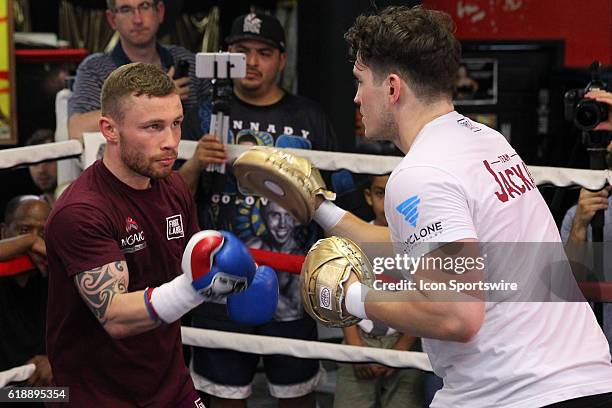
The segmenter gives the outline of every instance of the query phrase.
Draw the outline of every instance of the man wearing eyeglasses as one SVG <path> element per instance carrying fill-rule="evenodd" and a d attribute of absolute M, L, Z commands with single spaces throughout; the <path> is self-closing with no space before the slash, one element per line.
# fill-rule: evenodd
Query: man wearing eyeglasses
<path fill-rule="evenodd" d="M 206 100 L 209 82 L 195 77 L 195 55 L 183 47 L 171 45 L 162 45 L 157 42 L 156 35 L 165 15 L 165 7 L 162 0 L 107 0 L 107 8 L 106 15 L 109 25 L 118 32 L 120 40 L 111 52 L 105 53 L 97 53 L 89 56 L 79 65 L 72 95 L 68 104 L 68 127 L 70 138 L 79 140 L 84 132 L 97 132 L 100 113 L 100 105 L 99 98 L 102 85 L 110 73 L 118 67 L 133 62 L 151 63 L 162 67 L 173 80 L 177 88 L 185 109 L 195 105 L 199 102 Z M 188 70 L 177 69 L 182 65 L 184 69 L 188 62 Z"/>

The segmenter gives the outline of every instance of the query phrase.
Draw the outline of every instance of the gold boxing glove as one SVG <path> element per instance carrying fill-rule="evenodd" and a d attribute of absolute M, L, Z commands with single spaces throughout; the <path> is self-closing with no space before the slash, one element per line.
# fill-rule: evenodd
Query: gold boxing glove
<path fill-rule="evenodd" d="M 233 171 L 240 185 L 253 193 L 267 198 L 275 202 L 289 212 L 302 224 L 309 224 L 315 212 L 315 196 L 321 194 L 326 200 L 335 200 L 336 194 L 328 190 L 319 172 L 308 159 L 271 147 L 255 146 L 242 154 L 236 159 L 233 165 Z"/>
<path fill-rule="evenodd" d="M 358 323 L 361 319 L 343 312 L 342 307 L 345 296 L 343 285 L 353 272 L 361 283 L 369 287 L 373 286 L 375 277 L 371 263 L 363 251 L 353 242 L 346 238 L 334 236 L 317 241 L 308 253 L 302 267 L 300 278 L 300 285 L 302 298 L 306 312 L 324 325 L 331 327 L 345 327 Z"/>

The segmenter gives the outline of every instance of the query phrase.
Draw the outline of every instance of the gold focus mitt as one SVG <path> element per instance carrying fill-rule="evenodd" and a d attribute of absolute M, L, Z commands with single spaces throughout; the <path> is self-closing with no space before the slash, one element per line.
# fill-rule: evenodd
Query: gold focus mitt
<path fill-rule="evenodd" d="M 302 224 L 306 224 L 311 221 L 315 211 L 315 195 L 322 194 L 326 200 L 335 200 L 336 194 L 328 190 L 319 172 L 309 160 L 275 148 L 259 146 L 255 146 L 238 157 L 233 164 L 233 171 L 240 185 L 249 191 L 267 198 L 275 202 L 289 212 Z"/>
<path fill-rule="evenodd" d="M 312 317 L 329 327 L 344 327 L 357 324 L 361 319 L 343 312 L 342 307 L 345 295 L 343 285 L 348 279 L 351 273 L 354 272 L 359 281 L 372 288 L 374 281 L 374 275 L 372 266 L 369 260 L 362 250 L 353 242 L 346 238 L 333 236 L 318 241 L 314 244 L 308 253 L 302 267 L 300 278 L 301 294 L 305 309 Z"/>

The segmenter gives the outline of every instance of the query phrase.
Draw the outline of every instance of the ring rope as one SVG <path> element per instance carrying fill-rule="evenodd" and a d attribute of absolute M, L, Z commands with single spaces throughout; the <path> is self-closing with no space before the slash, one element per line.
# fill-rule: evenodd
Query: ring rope
<path fill-rule="evenodd" d="M 82 164 L 86 167 L 95 161 L 99 146 L 104 143 L 104 139 L 100 133 L 84 133 L 85 148 L 77 141 L 73 140 L 61 142 L 0 150 L 0 170 L 52 160 L 66 159 L 81 156 Z M 332 171 L 344 169 L 360 174 L 385 174 L 391 172 L 401 161 L 402 157 L 318 151 L 301 149 L 284 149 L 292 153 L 310 159 L 318 169 Z M 549 184 L 559 187 L 583 187 L 594 190 L 603 188 L 607 182 L 612 185 L 612 172 L 608 170 L 591 170 L 535 166 L 527 166 L 537 185 Z M 197 141 L 180 141 L 178 158 L 186 160 L 192 157 L 197 145 Z M 251 147 L 248 146 L 233 145 L 227 145 L 228 159 L 232 160 Z"/>
<path fill-rule="evenodd" d="M 40 145 L 36 145 L 0 150 L 0 169 L 9 169 L 21 166 L 36 164 L 42 162 L 62 159 L 77 158 L 81 157 L 83 150 L 81 143 L 75 140 L 66 141 L 51 143 Z"/>
<path fill-rule="evenodd" d="M 396 368 L 416 368 L 426 371 L 433 371 L 426 353 L 343 345 L 330 343 L 255 335 L 230 332 L 224 332 L 183 326 L 181 329 L 182 333 L 183 344 L 193 346 L 247 352 L 262 355 L 268 355 L 281 354 L 300 358 L 329 360 L 340 362 L 365 363 L 377 363 Z"/>

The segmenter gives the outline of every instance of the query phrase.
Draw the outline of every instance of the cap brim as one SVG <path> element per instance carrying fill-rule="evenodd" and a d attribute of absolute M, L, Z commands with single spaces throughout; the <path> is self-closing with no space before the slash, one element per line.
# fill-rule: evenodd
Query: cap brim
<path fill-rule="evenodd" d="M 231 45 L 235 43 L 240 41 L 249 40 L 258 41 L 272 46 L 284 52 L 286 49 L 274 41 L 257 35 L 245 34 L 238 35 L 230 36 L 226 37 L 225 42 L 227 45 Z"/>

